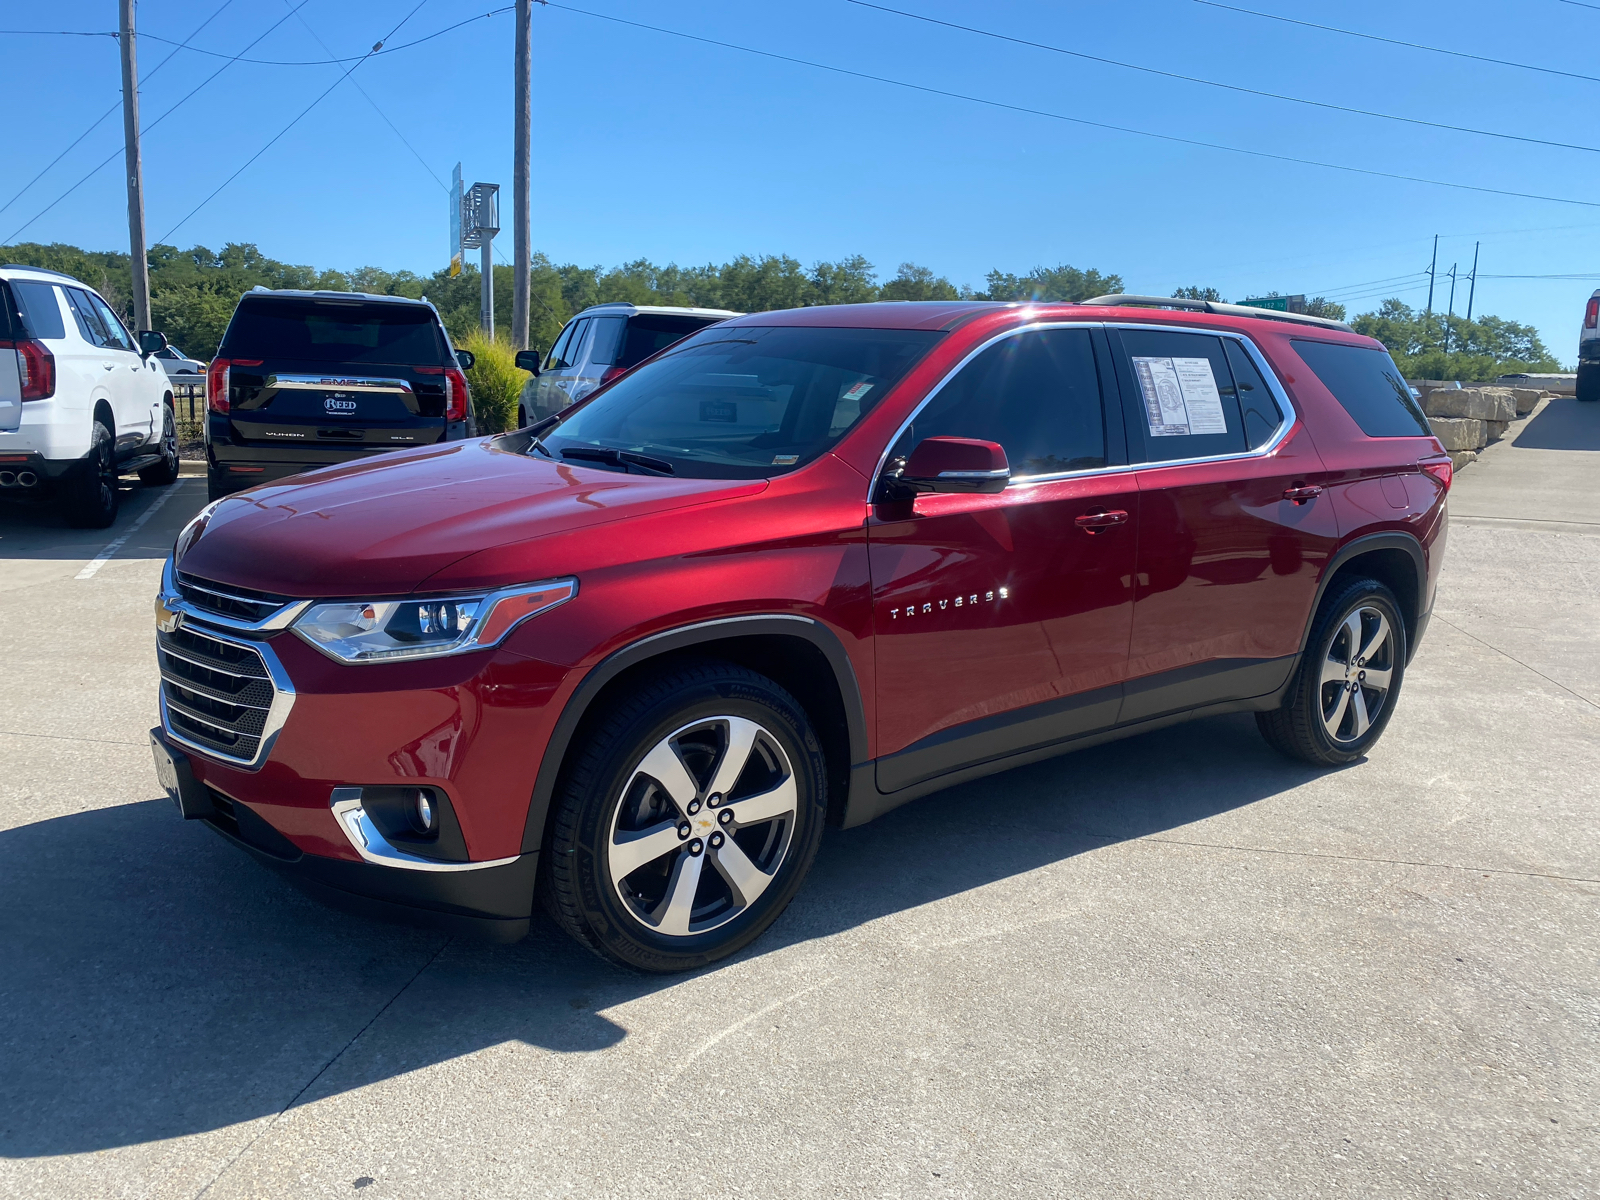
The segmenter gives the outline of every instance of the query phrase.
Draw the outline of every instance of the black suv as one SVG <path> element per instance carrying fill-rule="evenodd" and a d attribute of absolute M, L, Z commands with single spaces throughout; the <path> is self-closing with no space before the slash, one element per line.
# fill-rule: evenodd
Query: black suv
<path fill-rule="evenodd" d="M 436 310 L 424 300 L 346 292 L 271 290 L 260 288 L 243 295 L 207 373 L 208 420 L 205 425 L 210 499 L 309 469 L 345 462 L 394 449 L 472 437 L 471 401 L 463 370 L 473 365 L 470 352 L 454 350 Z"/>

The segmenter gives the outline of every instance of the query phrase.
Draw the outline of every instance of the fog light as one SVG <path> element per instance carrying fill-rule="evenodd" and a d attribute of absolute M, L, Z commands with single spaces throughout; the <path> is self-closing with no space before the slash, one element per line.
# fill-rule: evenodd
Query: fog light
<path fill-rule="evenodd" d="M 430 792 L 420 789 L 416 794 L 411 814 L 413 827 L 420 835 L 435 832 L 435 813 Z"/>

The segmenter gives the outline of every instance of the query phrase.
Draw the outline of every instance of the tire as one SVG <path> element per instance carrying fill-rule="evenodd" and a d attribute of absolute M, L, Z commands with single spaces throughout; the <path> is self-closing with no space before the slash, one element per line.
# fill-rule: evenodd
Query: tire
<path fill-rule="evenodd" d="M 171 404 L 163 404 L 163 429 L 160 447 L 162 458 L 159 463 L 138 470 L 138 477 L 145 486 L 162 487 L 169 486 L 178 480 L 180 468 L 174 413 Z"/>
<path fill-rule="evenodd" d="M 1576 380 L 1576 397 L 1578 401 L 1589 402 L 1600 400 L 1600 361 L 1592 362 L 1579 361 Z"/>
<path fill-rule="evenodd" d="M 1256 715 L 1259 730 L 1268 743 L 1285 755 L 1319 766 L 1341 766 L 1363 757 L 1383 734 L 1400 694 L 1407 654 L 1406 631 L 1395 596 L 1385 585 L 1371 578 L 1356 578 L 1338 586 L 1321 603 L 1307 647 L 1282 708 Z M 1388 686 L 1379 686 L 1380 676 Z"/>
<path fill-rule="evenodd" d="M 767 929 L 793 898 L 815 857 L 826 818 L 826 771 L 820 745 L 802 708 L 789 693 L 764 676 L 728 662 L 701 661 L 675 667 L 643 681 L 603 713 L 568 759 L 556 797 L 541 862 L 542 897 L 547 910 L 570 935 L 600 956 L 638 970 L 664 973 L 699 968 L 739 951 Z M 647 833 L 624 859 L 618 855 L 633 833 Z M 724 763 L 743 763 L 743 770 L 725 772 Z"/>
<path fill-rule="evenodd" d="M 230 495 L 232 491 L 214 468 L 208 468 L 207 479 L 207 491 L 208 501 L 213 502 Z"/>
<path fill-rule="evenodd" d="M 67 517 L 70 524 L 80 528 L 106 528 L 114 523 L 119 507 L 118 477 L 114 464 L 112 432 L 97 419 L 92 427 L 91 450 L 65 483 Z"/>

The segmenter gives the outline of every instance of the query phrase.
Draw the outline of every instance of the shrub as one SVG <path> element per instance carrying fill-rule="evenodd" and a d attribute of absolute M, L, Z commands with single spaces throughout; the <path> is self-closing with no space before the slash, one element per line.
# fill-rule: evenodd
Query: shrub
<path fill-rule="evenodd" d="M 503 432 L 515 426 L 518 396 L 530 373 L 516 367 L 514 361 L 515 351 L 509 341 L 498 337 L 491 339 L 479 328 L 468 333 L 458 346 L 476 356 L 473 367 L 465 372 L 471 394 L 478 434 L 483 435 Z"/>

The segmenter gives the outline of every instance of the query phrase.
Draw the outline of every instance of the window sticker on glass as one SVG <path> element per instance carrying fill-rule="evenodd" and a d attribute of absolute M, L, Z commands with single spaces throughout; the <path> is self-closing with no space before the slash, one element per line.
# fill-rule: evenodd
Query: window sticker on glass
<path fill-rule="evenodd" d="M 1202 357 L 1136 357 L 1132 359 L 1144 400 L 1149 430 L 1152 436 L 1168 436 L 1222 434 L 1227 431 L 1218 388 L 1210 360 Z"/>
<path fill-rule="evenodd" d="M 858 382 L 843 393 L 841 399 L 858 402 L 869 392 L 873 389 L 874 384 L 869 382 Z"/>
<path fill-rule="evenodd" d="M 737 402 L 729 400 L 702 400 L 699 404 L 699 419 L 703 422 L 716 422 L 737 423 Z"/>
<path fill-rule="evenodd" d="M 793 454 L 780 454 L 773 457 L 773 465 L 778 466 L 793 465 L 798 462 L 799 455 Z"/>

